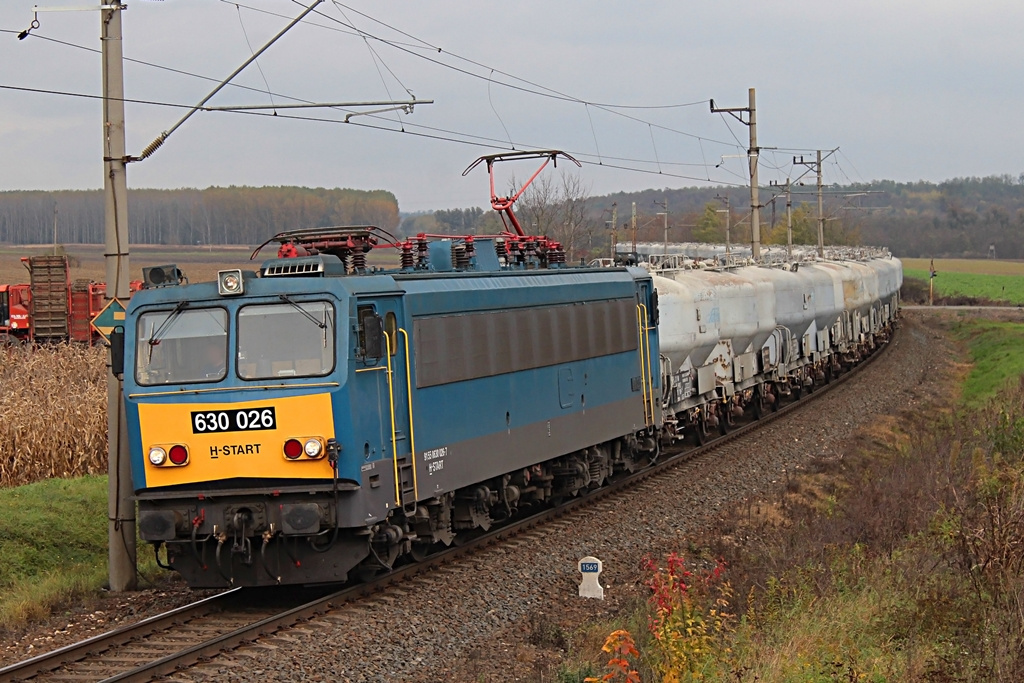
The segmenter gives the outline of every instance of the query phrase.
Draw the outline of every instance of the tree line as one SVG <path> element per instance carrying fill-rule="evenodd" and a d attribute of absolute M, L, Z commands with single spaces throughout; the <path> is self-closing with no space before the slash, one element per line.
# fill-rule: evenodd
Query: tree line
<path fill-rule="evenodd" d="M 992 252 L 997 258 L 1024 259 L 1024 174 L 950 179 L 941 183 L 878 181 L 857 185 L 830 185 L 825 188 L 823 206 L 825 243 L 829 245 L 868 245 L 889 247 L 897 257 L 987 257 Z M 664 205 L 668 204 L 668 241 L 724 242 L 728 220 L 731 240 L 738 244 L 751 241 L 749 189 L 738 187 L 669 188 L 591 197 L 577 175 L 541 176 L 515 206 L 526 232 L 547 235 L 564 243 L 571 260 L 607 255 L 612 243 L 659 242 L 665 239 Z M 496 212 L 477 208 L 443 210 L 406 217 L 401 228 L 404 233 L 492 234 L 503 228 Z M 791 197 L 791 219 L 794 244 L 817 244 L 818 217 L 814 187 L 793 185 Z M 763 244 L 786 244 L 786 196 L 782 187 L 761 188 L 760 232 Z M 634 202 L 637 216 L 635 227 L 632 218 Z"/>
<path fill-rule="evenodd" d="M 372 224 L 409 237 L 420 233 L 448 235 L 494 235 L 507 228 L 495 211 L 479 207 L 444 209 L 405 216 L 400 225 L 398 203 L 392 192 L 290 187 L 213 187 L 205 189 L 130 190 L 130 236 L 133 242 L 159 244 L 256 244 L 279 231 L 296 228 Z M 985 257 L 992 251 L 999 258 L 1024 259 L 1024 176 L 949 179 L 943 183 L 879 181 L 858 185 L 827 185 L 824 203 L 826 244 L 868 244 L 888 247 L 898 256 Z M 665 235 L 664 204 L 668 204 L 668 241 L 724 241 L 727 211 L 731 238 L 736 244 L 750 241 L 749 194 L 744 187 L 680 188 L 592 196 L 578 172 L 540 175 L 514 206 L 525 231 L 561 241 L 571 262 L 608 254 L 612 243 L 663 241 Z M 58 243 L 102 243 L 104 231 L 103 195 L 98 191 L 0 191 L 0 243 L 49 243 L 53 238 L 53 212 L 57 209 Z M 764 244 L 786 243 L 786 199 L 779 187 L 761 188 L 761 233 Z M 812 244 L 817 242 L 817 212 L 812 187 L 794 186 L 792 200 L 794 243 Z M 635 231 L 631 216 L 636 203 Z"/>
<path fill-rule="evenodd" d="M 177 245 L 204 244 L 259 244 L 277 232 L 292 229 L 341 225 L 376 225 L 393 232 L 399 224 L 398 202 L 389 191 L 290 187 L 230 187 L 171 190 L 139 189 L 129 191 L 129 236 L 133 243 Z M 104 239 L 104 202 L 101 190 L 86 191 L 0 191 L 0 243 L 28 244 L 53 242 L 55 211 L 58 243 L 102 243 Z"/>

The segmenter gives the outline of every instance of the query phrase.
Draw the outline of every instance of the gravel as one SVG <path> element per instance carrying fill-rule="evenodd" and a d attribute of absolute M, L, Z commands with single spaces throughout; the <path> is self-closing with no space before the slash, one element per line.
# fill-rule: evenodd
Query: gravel
<path fill-rule="evenodd" d="M 869 427 L 882 416 L 895 416 L 924 402 L 942 373 L 936 372 L 959 354 L 926 313 L 907 314 L 900 333 L 886 356 L 828 396 L 708 455 L 520 536 L 509 542 L 482 550 L 364 600 L 178 673 L 170 681 L 481 681 L 554 681 L 569 637 L 586 624 L 611 620 L 642 597 L 640 565 L 642 558 L 687 549 L 687 541 L 712 529 L 721 512 L 766 496 L 814 457 L 840 457 L 858 431 Z M 577 560 L 591 554 L 603 560 L 604 601 L 577 598 Z M 173 591 L 152 599 L 168 606 L 187 592 Z M 22 650 L 33 634 L 25 633 L 18 645 Z M 140 610 L 130 597 L 126 599 L 131 609 Z"/>
<path fill-rule="evenodd" d="M 154 584 L 141 583 L 147 587 L 137 592 L 116 594 L 106 592 L 80 599 L 58 610 L 48 618 L 6 631 L 0 630 L 0 639 L 4 643 L 0 649 L 0 667 L 15 663 L 176 608 L 211 595 L 218 591 L 193 591 L 175 574 L 167 574 Z"/>

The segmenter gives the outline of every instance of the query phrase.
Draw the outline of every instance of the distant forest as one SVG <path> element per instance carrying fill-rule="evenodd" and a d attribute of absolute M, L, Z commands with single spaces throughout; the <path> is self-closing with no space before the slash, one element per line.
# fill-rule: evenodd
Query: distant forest
<path fill-rule="evenodd" d="M 194 244 L 258 244 L 281 230 L 319 226 L 372 224 L 400 234 L 494 234 L 503 228 L 497 213 L 477 207 L 443 209 L 400 217 L 398 202 L 392 192 L 290 187 L 214 187 L 206 189 L 130 190 L 130 231 L 132 242 L 175 245 Z M 826 244 L 868 244 L 889 247 L 897 256 L 986 257 L 992 248 L 997 258 L 1024 259 L 1024 174 L 1014 177 L 957 178 L 940 183 L 876 181 L 862 185 L 827 186 L 824 204 Z M 733 242 L 749 242 L 749 191 L 742 187 L 684 188 L 589 196 L 581 176 L 546 174 L 532 185 L 515 208 L 527 231 L 561 240 L 571 260 L 607 254 L 613 238 L 619 242 L 632 242 L 632 205 L 636 202 L 638 241 L 662 241 L 665 236 L 664 201 L 668 209 L 668 241 L 724 241 L 727 201 Z M 103 241 L 103 199 L 100 191 L 0 192 L 0 243 L 49 243 L 52 239 L 54 206 L 58 212 L 58 241 L 62 243 L 99 243 Z M 780 244 L 786 241 L 786 203 L 780 187 L 767 187 L 760 190 L 762 242 Z M 816 198 L 813 183 L 792 187 L 794 242 L 816 243 Z"/>
<path fill-rule="evenodd" d="M 130 240 L 136 243 L 177 245 L 196 244 L 258 244 L 282 230 L 324 226 L 372 224 L 394 231 L 399 223 L 398 203 L 394 195 L 386 191 L 289 187 L 232 187 L 199 189 L 156 190 L 142 189 L 129 191 L 129 218 Z M 53 240 L 54 209 L 57 210 L 57 240 L 61 243 L 102 243 L 104 239 L 104 203 L 101 190 L 87 191 L 0 191 L 0 243 L 28 244 L 49 243 Z"/>
<path fill-rule="evenodd" d="M 1006 175 L 981 178 L 957 178 L 940 183 L 876 181 L 862 185 L 826 186 L 824 201 L 826 244 L 866 244 L 889 247 L 897 257 L 986 257 L 992 247 L 997 258 L 1024 259 L 1024 174 L 1014 177 Z M 736 243 L 750 241 L 749 189 L 741 187 L 650 190 L 587 198 L 584 225 L 574 228 L 572 257 L 606 254 L 611 243 L 613 207 L 617 214 L 616 238 L 619 243 L 632 241 L 631 218 L 633 201 L 637 210 L 637 240 L 661 242 L 664 238 L 663 202 L 667 202 L 669 214 L 669 241 L 724 241 L 726 200 L 731 211 L 731 237 Z M 500 225 L 494 212 L 477 209 L 445 210 L 405 217 L 402 232 L 437 232 L 455 234 L 492 231 Z M 781 187 L 760 188 L 762 242 L 780 244 L 786 241 L 786 199 Z M 811 183 L 792 187 L 792 208 L 795 243 L 817 243 L 815 186 Z M 524 224 L 568 242 L 561 234 L 566 230 L 565 212 L 550 212 L 549 221 L 523 220 Z M 530 203 L 529 191 L 523 199 L 525 209 Z"/>

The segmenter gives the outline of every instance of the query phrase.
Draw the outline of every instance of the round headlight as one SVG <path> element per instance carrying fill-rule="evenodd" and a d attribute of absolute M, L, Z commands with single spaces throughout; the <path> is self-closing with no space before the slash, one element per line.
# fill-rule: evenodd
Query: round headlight
<path fill-rule="evenodd" d="M 149 451 L 148 456 L 150 463 L 156 466 L 161 466 L 166 462 L 167 454 L 163 448 L 157 447 L 152 447 Z"/>
<path fill-rule="evenodd" d="M 309 457 L 314 458 L 320 455 L 322 449 L 322 445 L 319 440 L 313 439 L 308 439 L 304 445 L 304 452 Z"/>
<path fill-rule="evenodd" d="M 18 322 L 15 321 L 11 323 L 12 330 L 13 329 L 17 329 L 19 325 L 18 326 Z"/>
<path fill-rule="evenodd" d="M 239 280 L 237 276 L 233 274 L 224 277 L 222 282 L 225 290 L 232 292 L 237 291 L 239 287 Z"/>

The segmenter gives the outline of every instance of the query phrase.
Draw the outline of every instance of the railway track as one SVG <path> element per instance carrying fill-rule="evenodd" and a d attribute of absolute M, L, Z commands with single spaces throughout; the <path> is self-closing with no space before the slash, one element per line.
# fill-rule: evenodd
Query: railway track
<path fill-rule="evenodd" d="M 418 563 L 396 569 L 369 582 L 329 592 L 324 590 L 298 605 L 294 589 L 280 591 L 276 597 L 265 589 L 235 589 L 1 669 L 0 681 L 147 681 L 180 669 L 316 617 L 478 549 L 553 520 L 579 508 L 616 495 L 679 464 L 708 454 L 724 445 L 801 408 L 849 380 L 884 355 L 892 345 L 890 341 L 853 370 L 767 414 L 697 448 L 674 448 L 663 453 L 658 463 L 603 488 L 571 500 L 559 506 L 504 525 L 463 544 L 435 554 Z"/>

